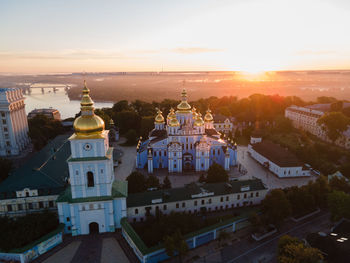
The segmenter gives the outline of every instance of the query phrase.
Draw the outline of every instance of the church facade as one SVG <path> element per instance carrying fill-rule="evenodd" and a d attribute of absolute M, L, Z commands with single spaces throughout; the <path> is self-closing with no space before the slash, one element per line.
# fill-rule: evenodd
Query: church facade
<path fill-rule="evenodd" d="M 152 173 L 157 169 L 167 169 L 169 173 L 181 173 L 185 171 L 197 171 L 195 172 L 207 171 L 213 163 L 217 163 L 223 166 L 227 170 L 236 165 L 237 157 L 236 147 L 232 142 L 226 141 L 220 138 L 220 134 L 214 127 L 214 121 L 210 110 L 208 109 L 203 119 L 201 114 L 187 102 L 187 93 L 185 89 L 182 92 L 182 98 L 180 103 L 177 107 L 177 110 L 171 109 L 166 119 L 163 117 L 162 113 L 159 109 L 155 120 L 155 127 L 150 133 L 148 139 L 143 142 L 139 141 L 137 148 L 136 168 L 141 169 L 147 169 L 148 173 Z"/>
<path fill-rule="evenodd" d="M 60 223 L 65 223 L 65 232 L 70 233 L 74 236 L 95 232 L 99 233 L 108 232 L 114 232 L 116 228 L 120 228 L 120 221 L 122 217 L 126 217 L 126 212 L 127 182 L 118 182 L 114 180 L 113 159 L 113 148 L 109 146 L 109 140 L 108 131 L 104 129 L 105 125 L 103 120 L 94 113 L 93 101 L 90 97 L 88 88 L 84 84 L 83 94 L 81 104 L 81 116 L 76 119 L 74 123 L 74 134 L 69 138 L 71 150 L 71 155 L 67 161 L 69 169 L 69 179 L 70 185 L 63 194 L 58 197 L 57 202 L 58 213 Z"/>

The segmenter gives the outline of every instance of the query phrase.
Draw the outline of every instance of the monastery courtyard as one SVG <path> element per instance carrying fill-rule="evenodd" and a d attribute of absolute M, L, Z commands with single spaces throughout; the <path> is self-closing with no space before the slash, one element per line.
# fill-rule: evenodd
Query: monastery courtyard
<path fill-rule="evenodd" d="M 295 178 L 286 178 L 280 179 L 258 163 L 249 156 L 247 146 L 238 146 L 237 159 L 242 166 L 242 172 L 239 172 L 237 167 L 230 170 L 229 173 L 230 179 L 246 180 L 255 177 L 261 179 L 269 189 L 278 188 L 284 188 L 294 186 L 299 186 L 306 185 L 311 180 L 316 180 L 317 177 L 313 175 L 309 177 Z M 125 138 L 122 137 L 119 142 L 113 145 L 121 152 L 121 162 L 115 170 L 115 178 L 118 180 L 125 180 L 130 173 L 135 170 L 135 165 L 136 151 L 135 146 L 125 146 L 121 145 L 125 142 Z M 167 175 L 172 183 L 172 187 L 181 187 L 189 183 L 198 181 L 199 178 L 202 173 L 185 173 L 181 175 L 169 174 L 166 169 L 163 170 L 156 170 L 155 172 L 161 184 Z M 147 175 L 147 170 L 140 171 L 146 175 Z"/>
<path fill-rule="evenodd" d="M 63 262 L 92 263 L 105 263 L 114 262 L 123 263 L 136 262 L 136 256 L 130 253 L 131 250 L 123 239 L 120 233 L 106 233 L 102 234 L 93 234 L 85 236 L 73 237 L 65 237 L 64 243 L 61 244 L 49 252 L 44 254 L 32 262 L 37 263 L 59 263 Z M 129 258 L 125 255 L 128 253 Z M 123 245 L 124 251 L 122 248 Z"/>

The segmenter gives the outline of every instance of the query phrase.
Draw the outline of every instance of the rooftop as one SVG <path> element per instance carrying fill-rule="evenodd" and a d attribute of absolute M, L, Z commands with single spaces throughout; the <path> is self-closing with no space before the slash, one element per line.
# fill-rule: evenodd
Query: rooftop
<path fill-rule="evenodd" d="M 252 144 L 252 148 L 257 152 L 281 167 L 290 167 L 303 166 L 303 163 L 292 153 L 287 149 L 282 147 L 281 146 L 270 141 L 265 140 L 259 143 Z"/>
<path fill-rule="evenodd" d="M 67 139 L 69 135 L 60 135 L 47 144 L 43 149 L 38 152 L 22 166 L 11 173 L 8 178 L 3 181 L 0 185 L 0 199 L 14 198 L 16 196 L 14 192 L 26 188 L 39 190 L 39 195 L 54 194 L 60 193 L 64 188 L 66 184 L 66 180 L 69 176 L 68 166 L 66 162 L 67 158 L 71 155 L 69 142 Z"/>
<path fill-rule="evenodd" d="M 127 198 L 127 207 L 135 207 L 151 205 L 155 204 L 157 200 L 160 203 L 176 202 L 178 201 L 189 200 L 211 196 L 218 196 L 249 191 L 255 191 L 267 189 L 260 179 L 253 179 L 252 180 L 238 181 L 234 181 L 227 183 L 200 184 L 194 183 L 189 184 L 184 187 L 176 188 L 145 192 L 141 193 L 129 194 Z M 243 190 L 248 189 L 248 185 L 250 190 Z"/>

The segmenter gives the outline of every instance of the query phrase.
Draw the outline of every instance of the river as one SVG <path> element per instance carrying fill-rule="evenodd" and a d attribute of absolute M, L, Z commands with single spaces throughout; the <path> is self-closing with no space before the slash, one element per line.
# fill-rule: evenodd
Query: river
<path fill-rule="evenodd" d="M 63 120 L 70 117 L 74 117 L 76 113 L 79 113 L 80 109 L 80 101 L 76 100 L 70 100 L 68 96 L 63 88 L 59 88 L 56 92 L 53 92 L 52 89 L 45 89 L 45 93 L 42 93 L 40 88 L 36 88 L 32 90 L 31 94 L 24 94 L 26 107 L 25 109 L 27 114 L 31 111 L 35 109 L 42 108 L 49 108 L 51 107 L 59 111 Z M 108 102 L 95 102 L 95 108 L 112 107 L 114 103 Z"/>

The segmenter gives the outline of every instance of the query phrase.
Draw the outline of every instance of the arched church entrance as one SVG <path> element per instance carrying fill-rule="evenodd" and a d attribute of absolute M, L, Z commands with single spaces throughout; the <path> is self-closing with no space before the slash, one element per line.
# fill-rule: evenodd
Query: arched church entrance
<path fill-rule="evenodd" d="M 191 171 L 193 169 L 192 162 L 193 158 L 192 154 L 191 154 L 187 152 L 185 154 L 184 152 L 183 159 L 183 165 L 184 165 L 183 167 L 185 171 Z"/>
<path fill-rule="evenodd" d="M 89 224 L 89 233 L 92 234 L 98 234 L 99 232 L 99 227 L 98 223 L 94 222 L 93 222 Z"/>

